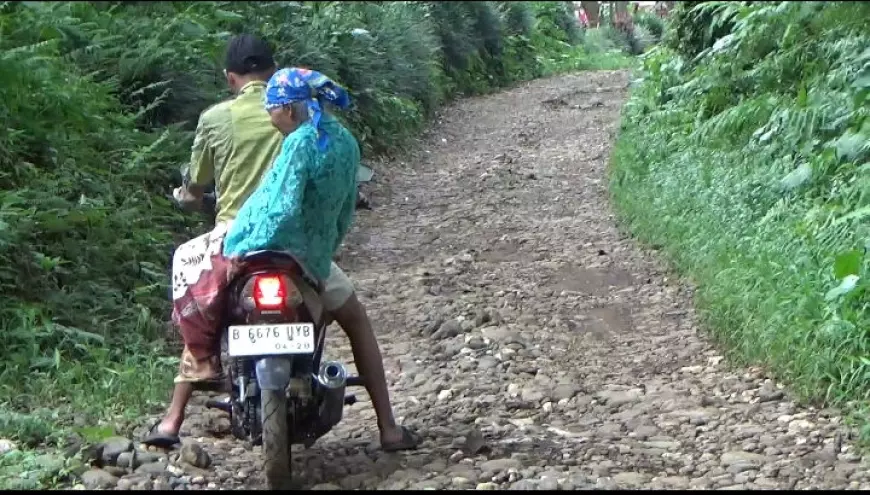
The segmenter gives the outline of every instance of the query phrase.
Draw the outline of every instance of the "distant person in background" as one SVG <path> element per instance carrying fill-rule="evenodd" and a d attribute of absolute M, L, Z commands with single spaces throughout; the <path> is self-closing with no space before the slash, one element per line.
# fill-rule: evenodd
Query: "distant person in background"
<path fill-rule="evenodd" d="M 585 28 L 589 28 L 589 21 L 588 16 L 584 8 L 580 7 L 580 8 L 576 10 L 577 15 L 579 23 Z"/>
<path fill-rule="evenodd" d="M 664 2 L 656 2 L 654 9 L 656 13 L 659 17 L 663 19 L 667 17 L 669 12 L 668 5 Z"/>

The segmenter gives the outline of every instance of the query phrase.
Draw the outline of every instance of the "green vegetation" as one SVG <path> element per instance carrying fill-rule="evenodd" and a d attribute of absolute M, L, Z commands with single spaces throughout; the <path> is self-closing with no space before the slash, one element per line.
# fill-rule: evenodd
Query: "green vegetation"
<path fill-rule="evenodd" d="M 654 44 L 658 43 L 664 34 L 665 26 L 664 20 L 657 15 L 651 12 L 642 10 L 634 14 L 634 26 L 635 36 L 639 39 L 641 46 L 644 50 Z"/>
<path fill-rule="evenodd" d="M 262 35 L 276 46 L 279 65 L 305 65 L 329 74 L 351 90 L 357 108 L 345 117 L 367 153 L 393 153 L 411 141 L 439 105 L 458 96 L 487 92 L 525 80 L 567 70 L 627 64 L 628 58 L 586 43 L 566 2 L 6 2 L 0 2 L 0 157 L 0 344 L 4 365 L 0 370 L 0 438 L 12 439 L 22 449 L 54 448 L 71 432 L 87 438 L 122 433 L 135 420 L 167 399 L 179 352 L 165 344 L 176 340 L 168 321 L 168 271 L 172 247 L 204 230 L 201 222 L 177 213 L 166 197 L 187 159 L 196 118 L 208 105 L 228 96 L 221 72 L 224 44 L 233 33 L 248 32 Z M 60 469 L 32 470 L 32 466 L 56 465 L 16 453 L 0 456 L 0 486 L 38 487 L 57 478 Z"/>
<path fill-rule="evenodd" d="M 698 283 L 697 301 L 711 330 L 738 358 L 766 365 L 793 386 L 803 398 L 865 411 L 870 395 L 870 285 L 868 281 L 870 226 L 870 5 L 846 2 L 689 2 L 678 4 L 665 35 L 666 44 L 645 55 L 644 67 L 623 115 L 623 130 L 613 157 L 611 183 L 614 200 L 628 226 L 641 240 L 665 250 L 678 269 Z M 870 433 L 870 423 L 864 413 L 861 422 L 865 435 Z"/>

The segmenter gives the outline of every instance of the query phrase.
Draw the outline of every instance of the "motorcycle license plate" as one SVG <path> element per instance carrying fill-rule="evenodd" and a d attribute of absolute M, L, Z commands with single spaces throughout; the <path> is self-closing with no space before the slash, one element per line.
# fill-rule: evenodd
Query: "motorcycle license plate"
<path fill-rule="evenodd" d="M 250 356 L 296 354 L 310 354 L 314 352 L 315 343 L 314 334 L 314 325 L 310 323 L 289 324 L 249 325 L 230 326 L 228 330 L 228 352 L 230 356 Z"/>

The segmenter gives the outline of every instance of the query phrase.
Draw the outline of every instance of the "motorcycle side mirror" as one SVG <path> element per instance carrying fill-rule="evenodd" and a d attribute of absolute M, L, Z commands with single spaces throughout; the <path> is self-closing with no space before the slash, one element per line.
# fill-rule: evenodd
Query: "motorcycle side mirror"
<path fill-rule="evenodd" d="M 360 164 L 358 168 L 357 175 L 357 182 L 360 183 L 365 182 L 369 182 L 373 178 L 374 172 L 371 168 L 365 165 Z"/>

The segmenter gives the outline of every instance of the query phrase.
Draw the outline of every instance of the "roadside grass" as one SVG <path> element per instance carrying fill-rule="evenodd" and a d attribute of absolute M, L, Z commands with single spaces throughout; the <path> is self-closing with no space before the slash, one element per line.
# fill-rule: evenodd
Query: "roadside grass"
<path fill-rule="evenodd" d="M 613 153 L 610 169 L 610 193 L 623 224 L 643 243 L 660 249 L 679 272 L 696 283 L 696 302 L 705 326 L 737 362 L 761 364 L 783 380 L 803 402 L 842 407 L 860 430 L 864 443 L 870 438 L 870 336 L 870 295 L 868 279 L 870 236 L 868 182 L 870 64 L 866 5 L 843 2 L 732 4 L 711 1 L 707 7 L 717 26 L 729 26 L 722 19 L 737 19 L 730 29 L 688 58 L 663 46 L 646 55 L 623 113 L 621 133 Z"/>

